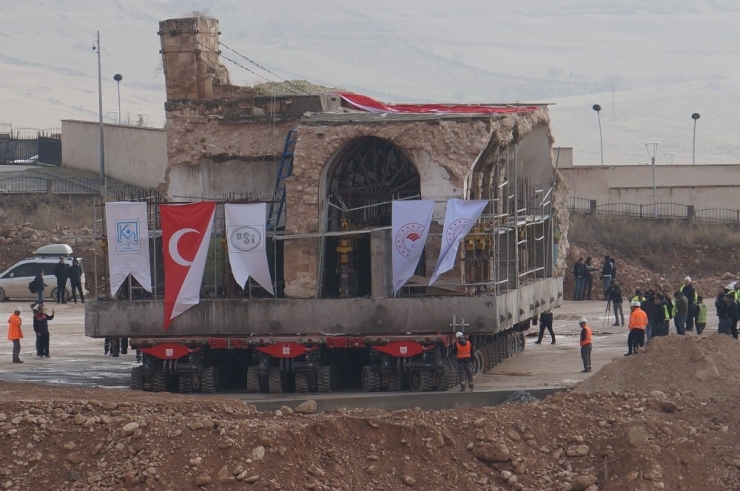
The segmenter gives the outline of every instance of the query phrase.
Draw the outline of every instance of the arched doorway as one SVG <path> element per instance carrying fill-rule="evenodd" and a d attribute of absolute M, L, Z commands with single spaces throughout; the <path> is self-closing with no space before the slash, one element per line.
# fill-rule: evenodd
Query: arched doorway
<path fill-rule="evenodd" d="M 402 149 L 388 140 L 368 136 L 354 139 L 343 146 L 331 160 L 325 180 L 325 233 L 352 230 L 367 230 L 391 225 L 391 201 L 419 197 L 420 193 L 420 181 L 418 172 Z M 349 235 L 328 236 L 323 239 L 320 253 L 322 260 L 321 296 L 325 298 L 340 297 L 361 297 L 369 295 L 372 289 L 371 233 Z"/>

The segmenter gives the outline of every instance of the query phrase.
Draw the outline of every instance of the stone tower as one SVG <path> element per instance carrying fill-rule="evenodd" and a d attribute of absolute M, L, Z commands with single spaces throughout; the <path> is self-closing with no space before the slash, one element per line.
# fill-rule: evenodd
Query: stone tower
<path fill-rule="evenodd" d="M 213 100 L 213 85 L 230 85 L 228 69 L 219 62 L 219 23 L 217 19 L 204 17 L 189 17 L 185 18 L 164 20 L 159 23 L 159 31 L 163 68 L 165 76 L 167 97 L 167 101 L 180 101 Z"/>

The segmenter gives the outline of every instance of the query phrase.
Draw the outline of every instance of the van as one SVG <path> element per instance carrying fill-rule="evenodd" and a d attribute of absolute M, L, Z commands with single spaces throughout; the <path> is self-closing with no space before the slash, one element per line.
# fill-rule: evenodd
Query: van
<path fill-rule="evenodd" d="M 40 270 L 44 270 L 44 276 L 45 282 L 48 286 L 44 292 L 45 299 L 56 301 L 56 279 L 53 274 L 54 268 L 60 257 L 64 257 L 67 265 L 71 266 L 74 258 L 72 248 L 65 244 L 53 244 L 38 248 L 35 252 L 35 256 L 21 260 L 10 268 L 0 274 L 0 301 L 11 299 L 36 299 L 37 296 L 29 291 L 29 284 Z M 85 285 L 85 279 L 83 262 L 82 258 L 76 258 L 83 269 L 81 283 L 84 291 Z M 71 297 L 71 286 L 68 280 L 65 293 L 65 300 Z"/>

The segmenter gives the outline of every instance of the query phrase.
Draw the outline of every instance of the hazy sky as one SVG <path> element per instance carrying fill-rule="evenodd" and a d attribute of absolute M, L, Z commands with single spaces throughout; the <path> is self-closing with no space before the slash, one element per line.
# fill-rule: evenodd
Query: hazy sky
<path fill-rule="evenodd" d="M 307 79 L 318 84 L 342 87 L 388 101 L 485 102 L 546 101 L 556 104 L 550 109 L 556 145 L 575 146 L 576 164 L 599 163 L 599 138 L 594 103 L 601 104 L 606 164 L 636 163 L 648 160 L 644 142 L 659 141 L 659 162 L 672 152 L 676 163 L 691 163 L 693 111 L 702 114 L 697 126 L 697 163 L 737 163 L 740 147 L 734 128 L 740 108 L 740 1 L 707 0 L 579 0 L 564 1 L 436 0 L 295 1 L 195 0 L 0 0 L 0 16 L 4 21 L 0 33 L 0 121 L 18 126 L 55 127 L 64 119 L 97 119 L 97 59 L 92 49 L 96 29 L 101 31 L 103 71 L 104 113 L 111 118 L 117 109 L 115 73 L 122 73 L 121 98 L 123 121 L 135 121 L 142 113 L 151 127 L 163 125 L 164 80 L 160 67 L 158 21 L 203 9 L 220 20 L 221 41 L 287 79 Z M 224 60 L 236 84 L 254 84 L 265 80 Z M 275 78 L 240 58 L 241 63 L 268 78 Z M 223 49 L 223 53 L 238 60 L 238 55 Z"/>

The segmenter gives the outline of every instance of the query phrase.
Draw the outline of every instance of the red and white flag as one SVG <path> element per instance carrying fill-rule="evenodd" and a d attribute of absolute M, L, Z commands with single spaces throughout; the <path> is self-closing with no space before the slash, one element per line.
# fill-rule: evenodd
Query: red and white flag
<path fill-rule="evenodd" d="M 430 286 L 444 273 L 452 269 L 460 243 L 473 227 L 488 203 L 488 201 L 482 200 L 467 200 L 453 199 L 448 201 L 443 231 L 441 247 L 440 253 L 436 267 L 429 281 Z"/>
<path fill-rule="evenodd" d="M 198 305 L 200 298 L 200 291 L 210 240 L 216 206 L 216 202 L 201 202 L 189 204 L 160 205 L 162 230 L 165 280 L 164 322 L 165 330 L 170 326 L 174 318 L 193 306 Z"/>
<path fill-rule="evenodd" d="M 393 247 L 392 254 L 393 276 L 393 288 L 394 292 L 398 291 L 414 273 L 423 252 L 434 210 L 434 202 L 422 200 L 410 200 L 406 201 L 392 201 L 392 231 Z"/>

